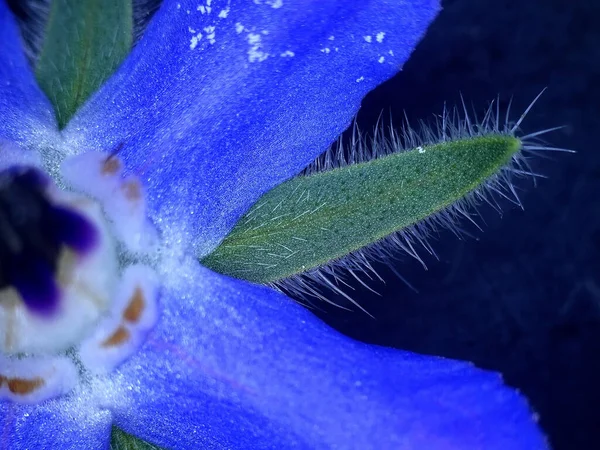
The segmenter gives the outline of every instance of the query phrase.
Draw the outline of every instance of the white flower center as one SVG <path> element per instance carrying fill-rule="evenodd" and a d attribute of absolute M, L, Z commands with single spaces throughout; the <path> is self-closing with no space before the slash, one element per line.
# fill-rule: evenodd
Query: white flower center
<path fill-rule="evenodd" d="M 69 392 L 84 375 L 108 372 L 134 352 L 156 321 L 157 280 L 152 268 L 134 261 L 151 257 L 156 247 L 156 232 L 147 220 L 143 188 L 136 177 L 123 177 L 121 161 L 115 156 L 94 152 L 67 158 L 61 163 L 57 183 L 44 174 L 40 161 L 25 151 L 0 143 L 0 398 L 22 403 L 34 403 Z"/>

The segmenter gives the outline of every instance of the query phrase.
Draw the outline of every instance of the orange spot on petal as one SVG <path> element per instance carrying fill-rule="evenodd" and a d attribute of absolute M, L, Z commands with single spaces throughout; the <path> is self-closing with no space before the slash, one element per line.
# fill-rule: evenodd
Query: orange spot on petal
<path fill-rule="evenodd" d="M 31 393 L 39 388 L 45 384 L 44 379 L 38 377 L 30 380 L 18 378 L 7 379 L 8 387 L 11 393 L 21 395 L 26 395 Z"/>
<path fill-rule="evenodd" d="M 107 347 L 116 347 L 121 345 L 129 340 L 131 336 L 130 332 L 122 325 L 116 329 L 114 333 L 103 342 L 102 342 L 101 346 L 106 348 Z"/>
<path fill-rule="evenodd" d="M 103 164 L 101 169 L 101 173 L 104 175 L 114 175 L 119 171 L 121 167 L 121 163 L 119 159 L 116 158 L 111 156 L 112 157 L 107 158 Z"/>
<path fill-rule="evenodd" d="M 133 295 L 130 300 L 130 302 L 123 314 L 123 318 L 127 321 L 133 323 L 138 322 L 144 310 L 145 306 L 145 301 L 144 296 L 142 290 L 137 286 Z"/>
<path fill-rule="evenodd" d="M 130 180 L 123 183 L 122 189 L 126 198 L 131 201 L 135 201 L 139 200 L 142 196 L 141 186 L 138 180 Z"/>

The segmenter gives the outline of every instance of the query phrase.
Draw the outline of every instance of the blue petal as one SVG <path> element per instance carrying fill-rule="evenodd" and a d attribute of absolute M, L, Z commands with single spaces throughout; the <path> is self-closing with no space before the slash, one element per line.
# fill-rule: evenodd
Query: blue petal
<path fill-rule="evenodd" d="M 100 450 L 109 448 L 112 423 L 112 418 L 109 412 L 105 411 L 87 415 L 80 415 L 78 410 L 72 411 L 67 410 L 68 402 L 59 400 L 47 402 L 42 405 L 34 406 L 24 406 L 0 401 L 0 450 L 26 450 L 39 449 L 76 450 L 89 449 Z"/>
<path fill-rule="evenodd" d="M 66 129 L 65 137 L 80 148 L 110 150 L 124 143 L 122 154 L 129 169 L 143 176 L 150 192 L 152 216 L 164 228 L 169 222 L 181 231 L 174 239 L 190 241 L 201 254 L 211 250 L 235 223 L 238 217 L 264 192 L 297 173 L 330 145 L 349 124 L 365 94 L 399 70 L 439 9 L 438 0 L 365 0 L 357 1 L 337 0 L 319 1 L 297 0 L 216 0 L 203 3 L 196 0 L 166 0 L 152 21 L 143 38 L 118 71 L 79 112 Z"/>
<path fill-rule="evenodd" d="M 129 392 L 131 408 L 114 411 L 116 424 L 129 432 L 167 448 L 275 448 L 442 449 L 532 450 L 548 448 L 524 399 L 503 385 L 499 375 L 477 369 L 470 364 L 362 344 L 337 333 L 293 301 L 271 290 L 215 274 L 192 262 L 178 265 L 162 298 L 163 316 L 141 351 L 119 369 L 125 392 Z"/>
<path fill-rule="evenodd" d="M 39 134 L 40 129 L 56 129 L 56 122 L 52 107 L 38 86 L 25 56 L 23 44 L 16 22 L 4 1 L 0 0 L 0 134 L 0 143 L 4 140 L 10 141 L 20 144 L 29 144 L 38 140 L 32 136 Z"/>

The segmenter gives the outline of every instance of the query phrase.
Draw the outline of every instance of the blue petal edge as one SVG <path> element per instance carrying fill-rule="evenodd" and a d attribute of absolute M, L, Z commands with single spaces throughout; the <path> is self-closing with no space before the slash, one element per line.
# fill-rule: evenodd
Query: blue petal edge
<path fill-rule="evenodd" d="M 118 370 L 132 408 L 115 408 L 115 423 L 130 433 L 166 448 L 224 448 L 249 449 L 277 448 L 438 449 L 534 450 L 549 448 L 526 402 L 517 392 L 504 386 L 499 375 L 478 369 L 470 364 L 363 344 L 339 334 L 291 300 L 271 290 L 215 274 L 193 262 L 179 264 L 162 296 L 163 316 L 141 351 Z"/>
<path fill-rule="evenodd" d="M 152 217 L 173 241 L 191 243 L 200 257 L 213 249 L 240 217 L 264 192 L 297 173 L 328 147 L 349 124 L 366 93 L 399 71 L 439 9 L 438 0 L 362 0 L 357 2 L 344 0 L 313 1 L 303 0 L 165 0 L 138 45 L 116 73 L 76 115 L 65 130 L 65 138 L 79 149 L 111 150 L 124 142 L 121 152 L 128 168 L 145 179 L 151 201 Z"/>

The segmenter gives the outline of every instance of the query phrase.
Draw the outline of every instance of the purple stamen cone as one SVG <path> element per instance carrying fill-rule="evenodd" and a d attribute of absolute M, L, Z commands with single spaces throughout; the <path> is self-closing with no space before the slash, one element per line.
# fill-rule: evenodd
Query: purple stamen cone
<path fill-rule="evenodd" d="M 40 171 L 26 166 L 15 166 L 10 168 L 5 171 L 9 174 L 12 174 L 15 178 L 19 178 L 22 184 L 28 185 L 37 190 L 41 190 L 46 188 L 50 181 L 47 175 Z"/>
<path fill-rule="evenodd" d="M 93 223 L 78 212 L 67 207 L 55 205 L 47 194 L 46 189 L 48 181 L 44 174 L 34 168 L 22 167 L 14 167 L 0 173 L 0 288 L 12 286 L 19 292 L 28 309 L 41 315 L 50 315 L 57 310 L 61 293 L 55 278 L 58 271 L 62 252 L 66 246 L 81 255 L 91 250 L 99 239 Z"/>
<path fill-rule="evenodd" d="M 62 207 L 53 207 L 52 216 L 52 222 L 57 234 L 59 241 L 72 248 L 80 254 L 84 254 L 94 248 L 98 240 L 97 232 L 94 226 L 84 217 L 75 211 Z"/>
<path fill-rule="evenodd" d="M 48 316 L 53 314 L 57 311 L 61 295 L 60 290 L 57 284 L 51 267 L 39 259 L 34 260 L 30 260 L 18 265 L 13 272 L 11 277 L 13 285 L 19 293 L 28 309 L 32 312 L 39 315 Z"/>

